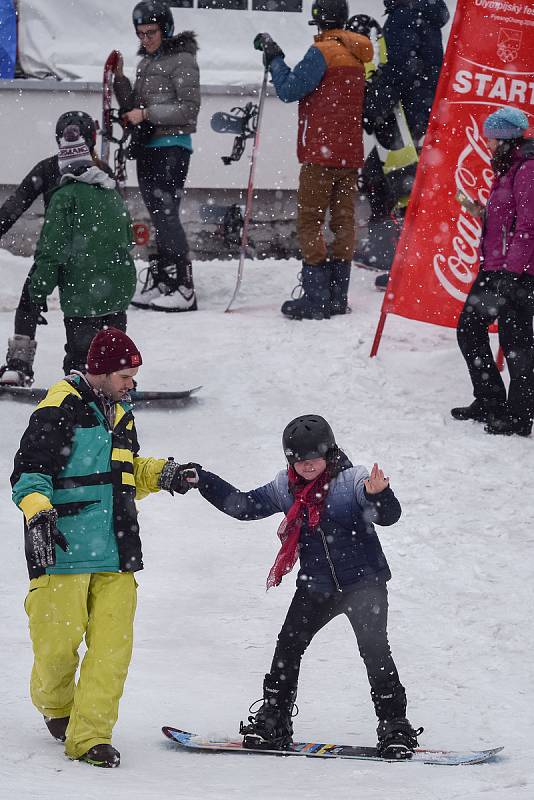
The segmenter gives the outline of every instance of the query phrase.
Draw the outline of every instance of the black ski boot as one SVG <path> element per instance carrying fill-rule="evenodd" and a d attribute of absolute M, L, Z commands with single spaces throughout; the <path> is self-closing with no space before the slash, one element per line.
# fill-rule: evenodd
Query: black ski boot
<path fill-rule="evenodd" d="M 476 398 L 469 406 L 463 407 L 456 407 L 451 409 L 451 415 L 454 419 L 462 421 L 470 420 L 487 423 L 490 419 L 497 418 L 503 415 L 505 409 L 503 403 L 491 402 L 484 403 Z"/>
<path fill-rule="evenodd" d="M 54 718 L 44 716 L 45 723 L 51 735 L 57 740 L 61 742 L 64 742 L 66 738 L 66 731 L 70 717 Z"/>
<path fill-rule="evenodd" d="M 423 728 L 413 729 L 407 718 L 403 717 L 389 720 L 380 720 L 377 729 L 377 735 L 378 739 L 377 750 L 379 756 L 385 759 L 395 759 L 402 760 L 411 758 L 415 749 L 418 745 L 417 737 L 423 732 Z"/>
<path fill-rule="evenodd" d="M 91 765 L 104 768 L 117 768 L 120 764 L 120 754 L 111 744 L 97 744 L 91 748 L 77 760 L 83 761 Z"/>
<path fill-rule="evenodd" d="M 243 743 L 244 748 L 256 749 L 287 750 L 291 744 L 293 735 L 292 714 L 294 706 L 295 692 L 283 694 L 278 682 L 274 681 L 269 674 L 266 674 L 263 686 L 264 694 L 262 700 L 256 701 L 262 703 L 258 711 L 252 712 L 255 702 L 250 707 L 251 714 L 248 718 L 248 724 L 244 724 L 241 720 L 239 733 L 244 736 Z"/>
<path fill-rule="evenodd" d="M 302 272 L 300 276 L 301 284 L 297 289 L 302 289 L 301 297 L 284 302 L 281 308 L 282 314 L 292 319 L 313 319 L 320 320 L 330 318 L 331 291 L 330 286 L 330 266 L 326 265 L 311 266 L 303 262 Z"/>
<path fill-rule="evenodd" d="M 331 276 L 330 274 L 330 292 L 331 296 L 330 309 L 330 316 L 341 315 L 351 312 L 348 302 L 348 294 L 351 272 L 351 262 L 346 260 L 332 260 L 330 263 Z"/>
<path fill-rule="evenodd" d="M 34 380 L 33 365 L 37 346 L 37 342 L 26 335 L 16 334 L 8 340 L 8 349 L 6 357 L 6 364 L 0 367 L 0 385 L 9 386 L 31 386 Z"/>
<path fill-rule="evenodd" d="M 161 294 L 156 299 L 151 302 L 151 306 L 152 310 L 164 312 L 176 312 L 197 311 L 197 302 L 193 280 L 192 269 L 192 265 L 190 261 L 186 261 L 179 264 L 171 264 L 165 267 L 164 271 L 165 275 L 165 286 Z"/>

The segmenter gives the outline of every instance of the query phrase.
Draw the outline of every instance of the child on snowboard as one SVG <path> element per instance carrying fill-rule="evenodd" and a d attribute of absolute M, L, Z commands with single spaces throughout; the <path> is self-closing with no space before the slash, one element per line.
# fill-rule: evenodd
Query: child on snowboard
<path fill-rule="evenodd" d="M 392 525 L 400 518 L 401 507 L 382 471 L 375 463 L 370 475 L 363 466 L 354 466 L 337 445 L 329 424 L 321 416 L 311 414 L 297 417 L 284 430 L 282 442 L 288 466 L 266 485 L 248 492 L 241 492 L 214 474 L 199 468 L 197 486 L 203 497 L 226 514 L 241 520 L 255 520 L 281 512 L 286 514 L 278 532 L 282 545 L 267 578 L 267 588 L 277 586 L 300 558 L 297 588 L 278 638 L 270 671 L 264 678 L 262 706 L 240 728 L 246 748 L 287 749 L 293 740 L 292 716 L 302 656 L 316 633 L 338 614 L 346 614 L 356 635 L 359 650 L 366 667 L 378 724 L 378 753 L 385 758 L 409 758 L 417 745 L 417 737 L 423 729 L 414 730 L 406 717 L 406 695 L 391 654 L 387 633 L 388 604 L 386 583 L 391 575 L 373 524 Z"/>

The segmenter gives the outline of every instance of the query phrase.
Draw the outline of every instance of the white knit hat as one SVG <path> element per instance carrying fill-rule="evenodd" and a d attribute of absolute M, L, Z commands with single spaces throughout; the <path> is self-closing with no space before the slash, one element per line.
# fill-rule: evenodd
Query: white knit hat
<path fill-rule="evenodd" d="M 58 159 L 60 173 L 63 174 L 74 171 L 83 166 L 89 167 L 94 165 L 88 146 L 77 125 L 71 124 L 64 129 L 62 138 L 60 140 Z"/>

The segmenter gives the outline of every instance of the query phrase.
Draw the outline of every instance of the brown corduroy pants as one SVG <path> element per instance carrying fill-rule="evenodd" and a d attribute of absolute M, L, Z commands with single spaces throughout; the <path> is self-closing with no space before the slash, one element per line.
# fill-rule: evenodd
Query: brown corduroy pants
<path fill-rule="evenodd" d="M 341 169 L 312 164 L 303 164 L 300 173 L 298 199 L 297 234 L 304 261 L 314 267 L 323 264 L 327 256 L 327 249 L 323 231 L 327 209 L 330 210 L 330 229 L 334 235 L 332 255 L 335 259 L 352 261 L 355 244 L 355 219 L 354 208 L 357 173 L 356 169 Z"/>

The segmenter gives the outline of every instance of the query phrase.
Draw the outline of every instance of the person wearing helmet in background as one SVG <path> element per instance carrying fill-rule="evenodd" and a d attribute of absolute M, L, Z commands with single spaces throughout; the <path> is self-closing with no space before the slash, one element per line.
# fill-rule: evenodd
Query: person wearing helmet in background
<path fill-rule="evenodd" d="M 297 232 L 303 260 L 301 276 L 302 297 L 284 303 L 280 311 L 291 319 L 327 319 L 334 315 L 347 313 L 347 304 L 351 265 L 355 243 L 355 202 L 357 171 L 363 164 L 362 116 L 365 81 L 364 64 L 372 59 L 373 49 L 369 38 L 343 29 L 348 18 L 348 0 L 314 0 L 312 7 L 312 19 L 309 24 L 317 26 L 319 32 L 302 60 L 291 70 L 284 60 L 284 53 L 268 34 L 258 34 L 254 45 L 264 53 L 264 64 L 270 71 L 278 97 L 285 102 L 299 101 L 297 156 L 301 166 L 298 194 Z M 323 231 L 327 211 L 330 212 L 330 228 L 333 234 L 332 257 L 328 257 Z"/>
<path fill-rule="evenodd" d="M 485 208 L 461 195 L 459 200 L 474 217 L 484 217 L 480 245 L 480 268 L 458 319 L 457 340 L 468 369 L 473 388 L 474 400 L 470 405 L 451 409 L 452 418 L 486 423 L 485 430 L 488 434 L 530 436 L 534 417 L 534 343 L 533 328 L 534 306 L 534 141 L 526 137 L 529 119 L 522 110 L 512 107 L 501 107 L 486 118 L 483 131 L 491 157 L 491 164 L 495 176 Z M 508 392 L 496 364 L 490 345 L 489 326 L 498 320 L 499 341 L 506 360 L 510 377 Z"/>
<path fill-rule="evenodd" d="M 286 515 L 277 532 L 282 544 L 267 578 L 267 589 L 278 585 L 300 558 L 297 588 L 278 638 L 270 670 L 264 677 L 262 706 L 240 728 L 246 748 L 287 749 L 293 740 L 292 713 L 296 697 L 301 658 L 316 633 L 337 615 L 346 615 L 355 633 L 360 653 L 365 663 L 378 722 L 378 753 L 385 758 L 409 758 L 417 744 L 417 737 L 422 730 L 414 730 L 406 717 L 406 695 L 392 657 L 387 634 L 388 597 L 386 584 L 391 574 L 373 524 L 390 526 L 400 518 L 401 508 L 383 472 L 375 462 L 370 474 L 364 466 L 354 466 L 337 444 L 330 425 L 318 414 L 306 414 L 293 419 L 283 431 L 282 443 L 287 465 L 270 483 L 250 491 L 240 491 L 216 475 L 196 465 L 198 480 L 184 476 L 216 508 L 239 520 L 258 520 L 280 512 Z"/>
<path fill-rule="evenodd" d="M 42 314 L 42 307 L 33 304 L 29 293 L 30 277 L 36 266 L 33 265 L 25 282 L 15 315 L 14 336 L 8 340 L 8 349 L 5 363 L 0 369 L 0 385 L 30 386 L 33 382 L 33 365 L 37 344 L 35 337 L 37 324 L 47 324 Z M 30 171 L 12 194 L 0 208 L 0 238 L 6 233 L 38 197 L 42 196 L 45 212 L 53 192 L 60 183 L 60 173 L 57 153 L 36 164 Z M 67 125 L 76 124 L 89 149 L 92 159 L 96 165 L 110 174 L 109 168 L 98 160 L 95 152 L 96 140 L 96 124 L 90 115 L 81 111 L 67 111 L 58 118 L 55 131 L 56 140 L 58 145 Z"/>
<path fill-rule="evenodd" d="M 157 254 L 151 261 L 143 283 L 131 303 L 139 308 L 170 312 L 194 311 L 197 307 L 188 243 L 180 218 L 180 204 L 184 185 L 187 177 L 192 148 L 191 134 L 195 133 L 200 105 L 200 83 L 196 55 L 198 48 L 195 34 L 188 30 L 174 36 L 173 14 L 163 0 L 145 0 L 136 5 L 133 12 L 133 23 L 140 42 L 139 55 L 143 57 L 138 65 L 134 87 L 124 74 L 122 59 L 118 63 L 114 85 L 114 90 L 127 122 L 134 127 L 130 156 L 136 159 L 139 188 L 155 229 Z"/>

